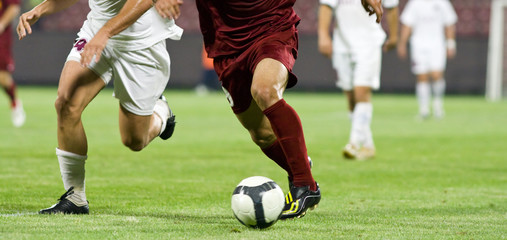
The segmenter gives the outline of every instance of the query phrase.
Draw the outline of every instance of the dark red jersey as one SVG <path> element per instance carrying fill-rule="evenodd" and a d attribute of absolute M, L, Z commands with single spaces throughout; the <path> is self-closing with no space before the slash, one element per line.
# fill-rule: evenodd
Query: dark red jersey
<path fill-rule="evenodd" d="M 199 12 L 200 27 L 202 32 L 207 53 L 211 57 L 227 56 L 240 54 L 259 39 L 269 36 L 271 33 L 283 31 L 289 29 L 298 23 L 300 19 L 292 8 L 296 0 L 196 0 L 197 7 Z"/>
<path fill-rule="evenodd" d="M 0 70 L 12 72 L 14 69 L 14 62 L 12 58 L 12 50 L 11 52 L 13 34 L 12 33 L 12 27 L 10 23 L 0 35 Z M 0 0 L 0 17 L 2 17 L 4 13 L 8 6 L 14 4 L 19 5 L 21 0 Z"/>

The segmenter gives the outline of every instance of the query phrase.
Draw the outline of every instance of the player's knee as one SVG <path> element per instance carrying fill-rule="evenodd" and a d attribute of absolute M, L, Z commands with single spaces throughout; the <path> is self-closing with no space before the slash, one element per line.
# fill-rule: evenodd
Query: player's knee
<path fill-rule="evenodd" d="M 275 88 L 274 87 L 264 86 L 252 86 L 251 93 L 253 98 L 257 103 L 261 109 L 264 109 L 270 106 L 279 100 L 278 94 Z"/>
<path fill-rule="evenodd" d="M 123 138 L 122 140 L 123 144 L 131 150 L 135 152 L 138 152 L 142 150 L 146 145 L 145 141 L 142 139 L 129 137 L 127 138 Z"/>
<path fill-rule="evenodd" d="M 130 149 L 131 150 L 135 152 L 137 152 L 141 151 L 144 147 L 144 145 L 140 142 L 124 142 L 124 145 Z"/>
<path fill-rule="evenodd" d="M 265 148 L 271 146 L 276 139 L 276 137 L 273 132 L 267 131 L 253 131 L 255 132 L 251 132 L 251 137 L 254 143 L 260 147 L 261 148 Z"/>
<path fill-rule="evenodd" d="M 61 96 L 58 96 L 55 102 L 55 107 L 58 117 L 62 119 L 70 119 L 79 118 L 81 113 L 77 107 L 73 106 L 72 105 L 69 100 Z"/>

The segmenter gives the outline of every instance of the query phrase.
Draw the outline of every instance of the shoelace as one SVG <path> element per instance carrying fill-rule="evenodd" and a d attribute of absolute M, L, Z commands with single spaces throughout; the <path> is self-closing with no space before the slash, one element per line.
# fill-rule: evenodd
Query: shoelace
<path fill-rule="evenodd" d="M 72 186 L 59 198 L 59 201 L 62 201 L 63 200 L 68 196 L 74 193 L 73 189 L 75 188 Z"/>

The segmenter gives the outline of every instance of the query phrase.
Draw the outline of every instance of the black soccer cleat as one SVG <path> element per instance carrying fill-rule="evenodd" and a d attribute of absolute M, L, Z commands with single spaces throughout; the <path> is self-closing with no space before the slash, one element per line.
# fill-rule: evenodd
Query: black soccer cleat
<path fill-rule="evenodd" d="M 317 191 L 311 191 L 309 186 L 298 187 L 294 186 L 291 182 L 289 182 L 290 190 L 286 197 L 286 201 L 285 206 L 282 212 L 281 219 L 283 220 L 293 218 L 299 218 L 304 217 L 308 209 L 314 210 L 320 201 L 321 197 L 320 188 L 317 183 Z"/>
<path fill-rule="evenodd" d="M 65 198 L 74 193 L 73 189 L 75 187 L 71 187 L 59 198 L 59 202 L 48 208 L 40 210 L 38 214 L 89 214 L 89 208 L 88 204 L 79 207 L 69 200 Z"/>
<path fill-rule="evenodd" d="M 166 98 L 162 95 L 159 99 L 163 101 L 167 105 L 168 113 L 168 117 L 166 121 L 166 125 L 164 130 L 160 133 L 159 137 L 164 140 L 166 140 L 170 138 L 173 135 L 175 127 L 176 122 L 175 121 L 175 116 L 169 106 L 168 106 Z"/>
<path fill-rule="evenodd" d="M 171 118 L 170 116 L 167 120 L 166 126 L 164 130 L 160 135 L 160 139 L 161 138 L 164 140 L 166 140 L 170 138 L 173 134 L 175 127 L 176 122 L 175 121 L 175 115 L 172 114 L 172 111 L 170 111 L 171 113 Z"/>

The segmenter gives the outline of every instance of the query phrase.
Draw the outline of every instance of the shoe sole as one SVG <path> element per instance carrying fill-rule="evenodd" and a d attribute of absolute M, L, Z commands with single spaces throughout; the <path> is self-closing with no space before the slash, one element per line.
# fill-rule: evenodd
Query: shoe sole
<path fill-rule="evenodd" d="M 303 212 L 299 215 L 295 217 L 291 218 L 279 219 L 282 220 L 289 220 L 293 219 L 291 220 L 299 219 L 305 216 L 308 211 L 308 210 L 312 210 L 312 211 L 318 207 L 318 204 L 317 204 L 313 206 L 308 208 L 307 210 Z"/>
<path fill-rule="evenodd" d="M 160 138 L 164 140 L 166 140 L 170 138 L 173 135 L 175 127 L 176 122 L 175 121 L 175 115 L 172 115 L 167 121 L 167 125 L 163 132 L 160 134 Z"/>

